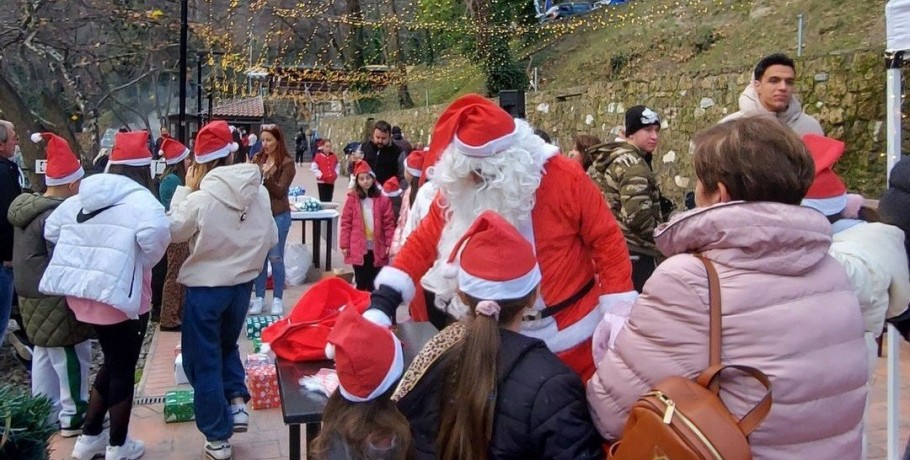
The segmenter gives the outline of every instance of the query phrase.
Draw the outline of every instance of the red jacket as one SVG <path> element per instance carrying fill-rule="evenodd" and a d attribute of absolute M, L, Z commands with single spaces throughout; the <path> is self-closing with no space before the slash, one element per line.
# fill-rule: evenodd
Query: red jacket
<path fill-rule="evenodd" d="M 326 153 L 319 151 L 314 157 L 311 170 L 312 169 L 317 178 L 317 183 L 323 183 L 334 184 L 338 176 L 338 159 L 334 153 L 324 154 Z"/>
<path fill-rule="evenodd" d="M 365 256 L 368 251 L 361 202 L 355 191 L 350 191 L 347 196 L 341 217 L 340 228 L 339 245 L 342 250 L 349 249 L 348 255 L 344 258 L 345 263 L 353 265 L 363 265 Z M 389 252 L 393 237 L 396 223 L 392 209 L 391 201 L 381 194 L 372 198 L 373 208 L 373 240 L 374 266 L 381 267 L 388 264 Z"/>

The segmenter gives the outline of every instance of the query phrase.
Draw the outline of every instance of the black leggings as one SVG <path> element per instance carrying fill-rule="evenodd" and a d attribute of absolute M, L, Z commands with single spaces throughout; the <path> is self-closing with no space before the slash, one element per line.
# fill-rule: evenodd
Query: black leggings
<path fill-rule="evenodd" d="M 298 149 L 295 153 L 295 162 L 298 163 L 303 163 L 304 161 L 305 154 L 305 150 Z"/>
<path fill-rule="evenodd" d="M 371 292 L 374 290 L 373 283 L 381 267 L 374 267 L 374 252 L 371 250 L 364 255 L 364 261 L 363 265 L 353 265 L 356 289 Z"/>
<path fill-rule="evenodd" d="M 133 397 L 136 366 L 144 338 L 149 316 L 147 312 L 135 320 L 130 320 L 110 325 L 95 325 L 94 327 L 104 355 L 104 361 L 95 379 L 90 397 L 83 433 L 90 435 L 98 435 L 102 431 L 105 414 L 109 412 L 111 420 L 110 445 L 122 445 L 126 440 Z"/>
<path fill-rule="evenodd" d="M 318 192 L 320 201 L 329 203 L 333 201 L 334 188 L 334 184 L 326 183 L 317 183 Z"/>

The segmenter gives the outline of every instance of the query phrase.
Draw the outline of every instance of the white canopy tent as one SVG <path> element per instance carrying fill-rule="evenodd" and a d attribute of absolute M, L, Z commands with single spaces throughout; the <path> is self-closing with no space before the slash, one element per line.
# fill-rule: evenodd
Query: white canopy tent
<path fill-rule="evenodd" d="M 904 52 L 910 50 L 910 0 L 889 0 L 886 5 L 886 44 L 887 80 L 886 86 L 887 122 L 887 169 L 889 179 L 892 168 L 901 159 L 901 104 L 902 96 L 901 73 Z M 887 455 L 889 460 L 898 460 L 902 454 L 899 442 L 899 397 L 898 392 L 900 384 L 899 365 L 899 344 L 902 339 L 900 333 L 889 323 L 888 328 L 887 369 L 888 373 L 887 392 L 888 409 L 887 416 Z"/>

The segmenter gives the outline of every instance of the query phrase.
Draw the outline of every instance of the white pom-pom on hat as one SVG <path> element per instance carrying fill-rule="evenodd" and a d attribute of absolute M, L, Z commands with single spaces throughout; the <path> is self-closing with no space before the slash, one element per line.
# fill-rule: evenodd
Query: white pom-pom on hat
<path fill-rule="evenodd" d="M 447 263 L 443 268 L 443 277 L 451 279 L 457 278 L 459 269 L 459 265 L 452 263 Z"/>
<path fill-rule="evenodd" d="M 31 134 L 30 138 L 33 143 L 40 143 L 43 139 L 43 137 L 41 133 L 37 132 L 32 134 Z"/>
<path fill-rule="evenodd" d="M 233 142 L 228 145 L 231 152 L 235 152 L 239 149 L 239 145 L 235 142 Z"/>
<path fill-rule="evenodd" d="M 159 154 L 160 157 L 163 157 L 165 154 L 164 150 L 159 150 L 158 154 Z"/>
<path fill-rule="evenodd" d="M 335 357 L 335 346 L 331 343 L 327 343 L 325 347 L 325 352 L 327 359 L 334 359 Z"/>

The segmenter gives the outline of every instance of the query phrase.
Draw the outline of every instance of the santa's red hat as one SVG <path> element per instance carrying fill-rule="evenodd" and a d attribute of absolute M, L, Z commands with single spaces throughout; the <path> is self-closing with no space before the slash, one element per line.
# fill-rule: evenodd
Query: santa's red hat
<path fill-rule="evenodd" d="M 48 186 L 56 186 L 69 184 L 81 179 L 85 174 L 80 162 L 76 156 L 72 151 L 66 140 L 52 133 L 45 132 L 31 134 L 31 139 L 34 143 L 38 143 L 43 139 L 47 141 L 46 153 L 47 163 L 45 175 L 45 184 Z"/>
<path fill-rule="evenodd" d="M 194 153 L 196 162 L 201 164 L 208 163 L 227 156 L 238 150 L 239 146 L 233 141 L 232 132 L 226 121 L 220 120 L 216 120 L 207 124 L 200 129 L 197 135 L 194 146 Z"/>
<path fill-rule="evenodd" d="M 484 211 L 472 224 L 455 246 L 447 261 L 452 265 L 458 257 L 457 277 L 459 290 L 476 298 L 489 300 L 515 299 L 525 296 L 541 282 L 541 275 L 533 247 L 509 222 L 499 215 L 491 211 Z"/>
<path fill-rule="evenodd" d="M 173 165 L 182 161 L 188 157 L 191 151 L 187 147 L 177 140 L 170 137 L 168 137 L 163 140 L 159 154 L 160 156 L 164 157 L 167 165 Z"/>
<path fill-rule="evenodd" d="M 339 390 L 344 398 L 353 402 L 364 402 L 372 400 L 384 394 L 402 375 L 404 367 L 401 343 L 390 330 L 366 319 L 354 308 L 344 308 L 328 338 L 328 343 L 334 346 L 334 359 L 339 382 Z"/>
<path fill-rule="evenodd" d="M 847 204 L 846 188 L 842 180 L 833 170 L 833 166 L 845 151 L 845 144 L 838 140 L 823 136 L 812 134 L 806 134 L 802 139 L 815 164 L 815 179 L 802 202 L 803 205 L 814 208 L 827 216 L 834 215 L 844 210 Z"/>
<path fill-rule="evenodd" d="M 414 150 L 407 156 L 405 165 L 406 169 L 412 176 L 417 177 L 422 177 L 422 172 L 424 160 L 424 152 L 422 151 Z"/>
<path fill-rule="evenodd" d="M 397 177 L 393 177 L 387 180 L 383 186 L 382 193 L 389 197 L 396 197 L 401 195 L 402 191 Z"/>
<path fill-rule="evenodd" d="M 449 145 L 454 144 L 456 151 L 469 157 L 484 158 L 494 155 L 512 146 L 517 139 L 518 126 L 512 116 L 490 100 L 476 94 L 468 94 L 457 99 L 441 114 L 434 128 L 427 157 L 429 161 L 422 166 L 424 171 L 438 160 Z"/>
<path fill-rule="evenodd" d="M 131 132 L 119 132 L 115 134 L 114 145 L 108 163 L 112 165 L 117 164 L 121 164 L 131 166 L 146 166 L 151 164 L 152 160 L 152 155 L 148 147 L 149 133 L 145 131 L 135 131 Z"/>
<path fill-rule="evenodd" d="M 353 171 L 355 178 L 361 174 L 369 174 L 375 177 L 375 173 L 372 170 L 370 166 L 365 160 L 360 160 L 355 163 L 355 167 Z"/>

